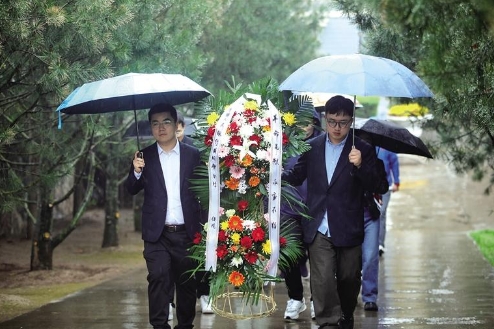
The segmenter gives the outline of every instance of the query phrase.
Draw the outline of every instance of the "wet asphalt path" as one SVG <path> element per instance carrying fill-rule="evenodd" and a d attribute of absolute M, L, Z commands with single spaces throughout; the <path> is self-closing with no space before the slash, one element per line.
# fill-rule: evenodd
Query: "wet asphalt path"
<path fill-rule="evenodd" d="M 468 177 L 459 177 L 439 161 L 424 161 L 420 157 L 401 157 L 401 190 L 392 196 L 389 209 L 387 249 L 380 261 L 379 312 L 364 312 L 360 302 L 355 313 L 355 328 L 377 329 L 388 328 L 420 329 L 427 328 L 468 329 L 473 328 L 494 329 L 494 270 L 479 252 L 468 234 L 470 230 L 494 227 L 494 216 L 490 212 L 494 206 L 492 198 L 482 196 L 482 183 L 472 183 Z M 0 323 L 0 329 L 32 329 L 36 328 L 69 329 L 150 329 L 147 318 L 146 275 L 144 267 L 122 277 L 83 291 L 6 322 Z M 275 299 L 278 306 L 274 314 L 266 318 L 236 321 L 224 318 L 218 315 L 203 315 L 198 311 L 195 323 L 195 328 L 259 328 L 314 329 L 318 327 L 310 318 L 309 302 L 307 309 L 298 320 L 289 322 L 282 319 L 287 297 L 284 285 L 278 284 L 275 291 Z M 306 300 L 309 300 L 309 286 L 306 280 Z"/>

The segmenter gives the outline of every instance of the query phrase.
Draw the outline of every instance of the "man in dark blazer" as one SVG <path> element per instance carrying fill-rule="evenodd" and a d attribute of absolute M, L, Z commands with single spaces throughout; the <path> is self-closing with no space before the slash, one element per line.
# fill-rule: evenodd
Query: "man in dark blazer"
<path fill-rule="evenodd" d="M 142 154 L 135 153 L 132 166 L 125 184 L 130 194 L 134 195 L 143 189 L 144 197 L 142 209 L 142 237 L 144 241 L 144 255 L 148 271 L 148 283 L 149 317 L 151 325 L 156 329 L 172 328 L 168 325 L 169 302 L 172 297 L 173 285 L 176 290 L 176 312 L 178 323 L 176 329 L 192 328 L 195 315 L 196 295 L 196 280 L 187 271 L 195 267 L 194 262 L 189 258 L 187 249 L 191 246 L 195 233 L 201 231 L 201 210 L 199 202 L 190 189 L 189 178 L 193 178 L 193 171 L 200 163 L 200 154 L 196 148 L 178 142 L 176 137 L 177 121 L 177 110 L 169 104 L 157 104 L 152 107 L 148 114 L 153 136 L 157 142 L 142 150 Z"/>
<path fill-rule="evenodd" d="M 353 314 L 359 293 L 361 280 L 362 254 L 361 246 L 364 236 L 364 190 L 375 191 L 377 178 L 375 168 L 377 157 L 372 146 L 350 133 L 354 108 L 352 101 L 341 96 L 336 96 L 328 100 L 325 106 L 326 133 L 308 141 L 312 148 L 301 156 L 293 168 L 284 172 L 281 178 L 296 187 L 307 180 L 307 203 L 310 219 L 302 219 L 304 242 L 308 245 L 310 261 L 310 280 L 316 320 L 322 329 L 337 326 L 341 328 L 353 328 Z"/>

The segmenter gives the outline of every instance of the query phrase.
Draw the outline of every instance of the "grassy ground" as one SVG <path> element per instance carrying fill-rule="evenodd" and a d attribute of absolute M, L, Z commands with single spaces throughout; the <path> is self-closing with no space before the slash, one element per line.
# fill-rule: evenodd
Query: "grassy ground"
<path fill-rule="evenodd" d="M 487 230 L 481 230 L 470 233 L 470 235 L 476 243 L 484 257 L 489 261 L 492 266 L 494 266 L 494 230 L 490 230 L 486 229 Z"/>
<path fill-rule="evenodd" d="M 29 271 L 30 250 L 31 242 L 27 240 L 6 241 L 0 239 L 0 323 L 17 316 L 35 309 L 43 305 L 118 276 L 126 272 L 145 265 L 142 254 L 143 245 L 140 233 L 134 231 L 133 224 L 130 211 L 122 211 L 119 226 L 119 247 L 101 249 L 104 216 L 102 210 L 92 210 L 85 215 L 77 229 L 60 245 L 55 249 L 53 258 L 54 268 L 50 271 Z"/>

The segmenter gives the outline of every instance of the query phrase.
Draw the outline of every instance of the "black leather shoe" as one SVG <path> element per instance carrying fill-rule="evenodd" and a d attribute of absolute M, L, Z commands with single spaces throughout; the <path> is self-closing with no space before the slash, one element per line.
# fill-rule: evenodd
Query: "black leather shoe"
<path fill-rule="evenodd" d="M 354 318 L 352 317 L 342 317 L 339 322 L 339 324 L 338 328 L 341 329 L 354 329 Z"/>
<path fill-rule="evenodd" d="M 364 305 L 364 310 L 367 311 L 378 311 L 378 307 L 376 303 L 374 302 L 366 302 Z"/>

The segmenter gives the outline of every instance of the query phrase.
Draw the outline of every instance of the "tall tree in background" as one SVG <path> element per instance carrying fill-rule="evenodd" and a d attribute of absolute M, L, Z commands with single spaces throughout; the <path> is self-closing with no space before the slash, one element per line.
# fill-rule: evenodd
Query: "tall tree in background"
<path fill-rule="evenodd" d="M 186 33 L 173 32 L 173 28 L 186 28 L 178 22 L 192 22 L 181 16 L 183 8 L 198 8 L 198 12 L 190 16 L 198 21 L 207 21 L 197 19 L 203 3 L 211 4 L 211 1 L 166 1 L 167 7 L 154 12 L 154 16 L 139 16 L 139 13 L 153 13 L 153 9 L 163 8 L 162 0 L 138 2 L 127 0 L 89 1 L 66 2 L 34 0 L 7 0 L 0 3 L 0 219 L 10 225 L 11 218 L 17 217 L 34 222 L 36 230 L 33 234 L 31 269 L 52 269 L 53 249 L 65 239 L 75 227 L 90 199 L 83 197 L 81 206 L 60 232 L 53 232 L 54 206 L 70 197 L 74 189 L 73 183 L 60 195 L 55 195 L 56 189 L 72 175 L 76 185 L 82 176 L 92 183 L 91 170 L 76 173 L 72 168 L 93 168 L 97 158 L 93 151 L 105 152 L 104 142 L 113 132 L 105 116 L 62 116 L 63 130 L 57 130 L 57 118 L 54 111 L 61 101 L 76 87 L 86 82 L 97 80 L 135 69 L 163 72 L 178 73 L 186 67 L 198 77 L 197 64 L 200 60 L 199 51 L 193 52 L 197 38 L 186 39 Z M 146 31 L 151 38 L 135 34 L 139 31 Z M 90 197 L 92 184 L 88 184 L 85 195 Z M 182 57 L 185 53 L 190 61 Z M 176 41 L 174 35 L 180 35 Z M 169 54 L 162 49 L 170 50 Z M 132 27 L 136 33 L 131 33 Z"/>
<path fill-rule="evenodd" d="M 315 57 L 319 44 L 317 37 L 320 31 L 319 23 L 320 17 L 320 12 L 310 0 L 288 0 L 282 2 L 258 0 L 249 1 L 224 1 L 223 11 L 222 15 L 214 17 L 213 23 L 206 28 L 201 43 L 202 47 L 207 55 L 208 62 L 203 71 L 204 86 L 211 89 L 214 95 L 217 90 L 225 88 L 225 81 L 230 81 L 233 75 L 237 81 L 251 82 L 267 76 L 272 77 L 279 81 L 283 80 L 297 68 Z"/>
<path fill-rule="evenodd" d="M 474 179 L 481 180 L 486 174 L 490 175 L 485 192 L 489 193 L 494 185 L 494 90 L 491 85 L 494 80 L 494 37 L 493 21 L 494 5 L 486 1 L 478 0 L 452 0 L 416 1 L 390 0 L 386 1 L 370 0 L 334 0 L 338 7 L 350 15 L 365 33 L 365 46 L 369 54 L 379 55 L 399 61 L 418 73 L 426 82 L 434 93 L 436 97 L 427 104 L 433 110 L 434 118 L 428 125 L 437 131 L 440 139 L 433 147 L 436 156 L 442 156 L 450 161 L 458 172 L 473 172 Z"/>

